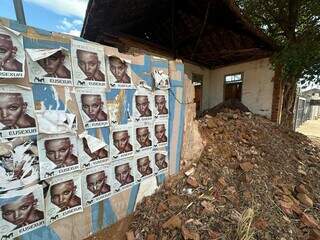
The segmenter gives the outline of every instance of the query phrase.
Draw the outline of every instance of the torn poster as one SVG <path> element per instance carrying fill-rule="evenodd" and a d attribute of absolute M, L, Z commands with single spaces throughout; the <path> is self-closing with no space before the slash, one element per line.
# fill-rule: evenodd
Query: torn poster
<path fill-rule="evenodd" d="M 111 161 L 115 160 L 128 157 L 133 156 L 134 151 L 131 138 L 133 135 L 132 130 L 133 132 L 133 128 L 131 123 L 123 125 L 116 125 L 112 127 L 111 126 L 110 143 L 110 149 Z"/>
<path fill-rule="evenodd" d="M 33 83 L 39 83 L 57 85 L 69 86 L 73 86 L 73 82 L 71 72 L 71 65 L 70 54 L 68 50 L 62 47 L 55 49 L 26 49 L 27 55 L 27 61 L 29 77 L 29 81 Z"/>
<path fill-rule="evenodd" d="M 106 164 L 109 160 L 109 148 L 107 144 L 103 141 L 87 134 L 87 135 L 83 136 L 79 136 L 80 138 L 78 142 L 78 148 L 80 163 L 82 168 L 89 168 L 95 166 Z"/>
<path fill-rule="evenodd" d="M 72 67 L 74 82 L 75 86 L 84 87 L 106 87 L 105 68 L 104 50 L 102 45 L 74 40 L 72 38 L 71 43 L 71 55 Z"/>
<path fill-rule="evenodd" d="M 100 166 L 92 168 L 87 170 L 82 173 L 82 185 L 83 205 L 86 207 L 103 200 L 107 198 L 112 194 L 112 190 L 111 185 L 112 184 L 111 177 L 111 168 L 107 165 L 103 165 L 105 166 Z"/>
<path fill-rule="evenodd" d="M 112 166 L 112 176 L 113 183 L 112 185 L 115 192 L 119 192 L 125 189 L 129 188 L 135 184 L 136 169 L 136 165 L 134 159 L 132 158 L 126 158 L 128 159 L 123 159 L 114 163 Z"/>
<path fill-rule="evenodd" d="M 1 209 L 0 224 L 0 239 L 13 239 L 38 228 L 45 226 L 45 221 L 44 217 L 45 207 L 44 203 L 43 190 L 41 185 L 33 185 L 33 186 L 19 190 L 10 191 L 0 196 L 0 205 Z"/>
<path fill-rule="evenodd" d="M 158 120 L 154 122 L 154 140 L 153 145 L 154 143 L 154 148 L 158 148 L 167 146 L 168 144 L 168 121 L 162 120 Z"/>
<path fill-rule="evenodd" d="M 169 104 L 168 95 L 168 91 L 162 90 L 158 90 L 154 92 L 154 118 L 157 119 L 167 119 L 169 114 Z"/>
<path fill-rule="evenodd" d="M 147 123 L 145 122 L 143 123 L 136 123 L 134 124 L 133 139 L 135 152 L 138 152 L 152 150 L 153 144 L 152 146 L 153 134 L 153 126 L 151 123 Z"/>
<path fill-rule="evenodd" d="M 94 128 L 104 127 L 109 126 L 109 121 L 108 110 L 106 104 L 106 93 L 100 89 L 77 89 L 76 94 L 76 98 L 79 109 L 83 124 L 85 129 Z"/>
<path fill-rule="evenodd" d="M 46 207 L 46 224 L 48 225 L 58 220 L 74 214 L 83 211 L 82 202 L 81 177 L 80 173 L 70 173 L 72 174 L 56 177 L 51 179 L 49 183 L 50 183 L 49 189 L 47 195 L 45 199 Z"/>
<path fill-rule="evenodd" d="M 24 69 L 25 59 L 25 53 L 23 43 L 23 39 L 22 34 L 18 32 L 4 26 L 0 25 L 0 78 L 23 78 L 25 73 Z"/>
<path fill-rule="evenodd" d="M 109 84 L 111 89 L 133 89 L 136 87 L 135 86 L 132 81 L 131 70 L 131 62 L 128 60 L 121 59 L 118 57 L 113 55 L 111 56 L 105 56 L 106 60 L 106 67 L 108 79 Z"/>
<path fill-rule="evenodd" d="M 2 113 L 0 116 L 0 137 L 5 138 L 11 138 L 20 136 L 37 135 L 37 130 L 34 109 L 34 102 L 32 92 L 31 90 L 25 87 L 14 85 L 0 84 L 0 112 Z"/>
<path fill-rule="evenodd" d="M 39 133 L 50 134 L 60 134 L 74 132 L 76 129 L 76 115 L 71 113 L 66 113 L 65 111 L 61 110 L 46 110 L 42 111 L 36 111 L 37 123 L 38 123 Z"/>
<path fill-rule="evenodd" d="M 58 135 L 42 136 L 38 138 L 38 142 L 40 170 L 40 179 L 42 180 L 50 178 L 56 176 L 68 173 L 73 172 L 80 169 L 80 165 L 78 159 L 77 143 L 77 139 L 76 135 L 70 134 L 60 134 Z"/>
<path fill-rule="evenodd" d="M 35 135 L 33 138 L 29 137 L 21 137 L 10 139 L 0 139 L 0 192 L 23 187 L 24 186 L 32 184 L 37 183 L 39 179 L 39 171 L 38 152 L 36 140 Z"/>
<path fill-rule="evenodd" d="M 155 82 L 155 87 L 158 89 L 169 89 L 170 87 L 170 82 L 168 73 L 162 70 L 155 69 L 152 73 L 153 78 Z"/>

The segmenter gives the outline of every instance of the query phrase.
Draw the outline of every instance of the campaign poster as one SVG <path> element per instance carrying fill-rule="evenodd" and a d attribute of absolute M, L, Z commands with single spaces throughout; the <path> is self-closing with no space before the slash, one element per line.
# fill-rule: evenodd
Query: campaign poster
<path fill-rule="evenodd" d="M 74 85 L 80 87 L 106 87 L 105 59 L 104 54 L 104 49 L 102 45 L 100 45 L 88 42 L 77 41 L 72 39 L 71 42 L 71 54 L 72 70 L 74 82 Z"/>
<path fill-rule="evenodd" d="M 56 85 L 69 86 L 73 86 L 73 83 L 71 71 L 71 65 L 70 52 L 66 49 L 61 47 L 56 49 L 26 49 L 27 57 L 27 62 L 29 77 L 29 81 L 33 83 L 38 83 Z"/>
<path fill-rule="evenodd" d="M 133 158 L 126 158 L 128 159 L 123 159 L 119 161 L 115 162 L 111 165 L 112 174 L 113 188 L 115 192 L 120 192 L 131 187 L 135 184 L 136 180 L 135 178 L 136 174 L 136 166 L 135 162 Z"/>
<path fill-rule="evenodd" d="M 155 151 L 154 153 L 153 151 L 154 157 L 154 164 L 155 174 L 159 174 L 168 170 L 168 152 L 166 151 Z"/>
<path fill-rule="evenodd" d="M 40 171 L 40 179 L 42 180 L 68 173 L 73 172 L 80 169 L 80 164 L 78 158 L 77 143 L 77 139 L 76 135 L 72 134 L 60 134 L 58 135 L 54 135 L 42 136 L 38 138 L 38 142 Z"/>
<path fill-rule="evenodd" d="M 154 122 L 154 140 L 153 144 L 154 148 L 158 148 L 168 146 L 168 121 L 162 120 L 158 120 Z"/>
<path fill-rule="evenodd" d="M 152 140 L 153 142 L 153 125 L 150 123 L 144 122 L 142 123 L 135 123 L 134 126 L 133 136 L 134 148 L 136 153 L 144 151 L 152 150 L 153 145 Z"/>
<path fill-rule="evenodd" d="M 105 164 L 109 162 L 109 146 L 103 141 L 99 139 L 89 135 L 86 135 L 86 136 L 79 139 L 78 142 L 78 151 L 80 160 L 81 168 L 88 168 L 96 166 Z"/>
<path fill-rule="evenodd" d="M 105 92 L 101 91 L 101 89 L 76 89 L 76 99 L 84 127 L 85 129 L 96 128 L 104 127 L 109 126 L 109 118 L 108 109 L 106 103 L 106 96 Z"/>
<path fill-rule="evenodd" d="M 57 177 L 51 179 L 49 183 L 49 189 L 47 195 L 45 199 L 46 207 L 46 224 L 48 225 L 58 220 L 74 214 L 83 211 L 82 200 L 81 177 L 80 173 L 73 173 Z"/>
<path fill-rule="evenodd" d="M 105 56 L 106 60 L 106 67 L 108 82 L 111 89 L 134 89 L 135 87 L 132 80 L 131 62 L 129 60 L 121 59 L 120 57 L 113 55 L 109 55 L 111 56 Z"/>
<path fill-rule="evenodd" d="M 43 226 L 45 226 L 45 219 L 44 217 L 45 209 L 42 185 L 33 185 L 33 186 L 19 190 L 8 191 L 8 192 L 0 196 L 0 205 L 1 209 L 0 222 L 0 239 L 13 239 Z"/>
<path fill-rule="evenodd" d="M 36 135 L 37 131 L 34 109 L 34 102 L 32 93 L 31 89 L 22 86 L 12 85 L 0 84 L 0 112 L 2 113 L 0 116 L 0 138 L 11 138 L 23 136 Z"/>
<path fill-rule="evenodd" d="M 135 155 L 136 173 L 136 178 L 138 182 L 139 182 L 146 178 L 150 177 L 154 175 L 154 170 L 153 152 L 151 151 L 147 152 L 143 152 Z"/>
<path fill-rule="evenodd" d="M 23 38 L 22 34 L 9 28 L 0 25 L 0 78 L 23 78 L 25 74 L 24 66 L 25 62 L 25 53 L 23 43 Z"/>
<path fill-rule="evenodd" d="M 82 187 L 83 203 L 84 207 L 86 207 L 103 200 L 107 198 L 112 194 L 112 189 L 111 168 L 107 165 L 104 166 L 100 166 L 88 169 L 82 173 Z"/>
<path fill-rule="evenodd" d="M 133 100 L 133 117 L 135 122 L 149 121 L 149 122 L 153 120 L 153 110 L 152 112 L 153 100 L 152 96 L 151 91 L 150 91 L 144 88 L 138 88 L 138 89 L 135 94 Z"/>
<path fill-rule="evenodd" d="M 39 171 L 38 152 L 36 139 L 35 135 L 33 138 L 29 137 L 20 137 L 11 139 L 0 139 L 0 193 L 6 191 L 22 187 L 28 185 L 33 184 L 38 182 L 39 178 Z"/>
<path fill-rule="evenodd" d="M 38 130 L 39 134 L 59 134 L 70 133 L 76 131 L 77 127 L 76 120 L 76 115 L 71 113 L 68 113 L 63 110 L 45 110 L 43 111 L 36 111 L 36 115 L 38 126 Z"/>
<path fill-rule="evenodd" d="M 162 90 L 156 90 L 154 93 L 154 118 L 157 119 L 168 119 L 169 111 L 169 104 L 168 95 L 168 91 Z"/>
<path fill-rule="evenodd" d="M 129 157 L 133 156 L 134 152 L 132 136 L 133 136 L 133 129 L 132 124 L 128 124 L 120 125 L 116 125 L 112 127 L 111 126 L 110 143 L 110 147 L 111 161 Z"/>

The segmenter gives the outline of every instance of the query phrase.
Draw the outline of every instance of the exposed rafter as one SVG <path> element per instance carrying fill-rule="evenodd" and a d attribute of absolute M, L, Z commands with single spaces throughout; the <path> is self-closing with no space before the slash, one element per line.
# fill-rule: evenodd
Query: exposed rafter
<path fill-rule="evenodd" d="M 160 53 L 166 56 L 181 58 L 207 66 L 225 65 L 246 59 L 269 56 L 275 48 L 272 42 L 242 16 L 232 0 L 114 0 L 89 0 L 82 36 L 86 39 L 118 47 L 124 50 L 130 47 L 138 47 L 147 51 Z"/>

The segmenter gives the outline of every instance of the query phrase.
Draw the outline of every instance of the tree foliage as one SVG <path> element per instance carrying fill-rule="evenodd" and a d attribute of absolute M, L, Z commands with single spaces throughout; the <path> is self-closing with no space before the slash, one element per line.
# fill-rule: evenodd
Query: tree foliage
<path fill-rule="evenodd" d="M 304 77 L 311 81 L 316 81 L 320 82 L 320 0 L 236 0 L 236 1 L 244 15 L 248 17 L 250 21 L 264 31 L 267 36 L 272 39 L 276 46 L 276 50 L 271 60 L 274 66 L 282 66 L 282 76 L 284 80 L 295 84 L 298 79 Z"/>

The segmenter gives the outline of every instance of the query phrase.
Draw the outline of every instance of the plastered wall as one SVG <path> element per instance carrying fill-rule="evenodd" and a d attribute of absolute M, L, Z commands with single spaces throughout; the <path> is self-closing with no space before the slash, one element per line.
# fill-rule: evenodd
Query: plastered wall
<path fill-rule="evenodd" d="M 201 68 L 191 64 L 185 64 L 185 71 L 191 79 L 193 72 L 204 75 L 202 105 L 201 107 L 202 111 L 212 108 L 223 101 L 224 87 L 224 75 L 243 72 L 244 76 L 242 90 L 242 103 L 248 107 L 253 113 L 259 114 L 271 118 L 273 84 L 272 79 L 274 75 L 274 71 L 271 68 L 268 58 L 258 60 L 234 65 L 232 65 L 212 70 L 205 68 Z"/>

